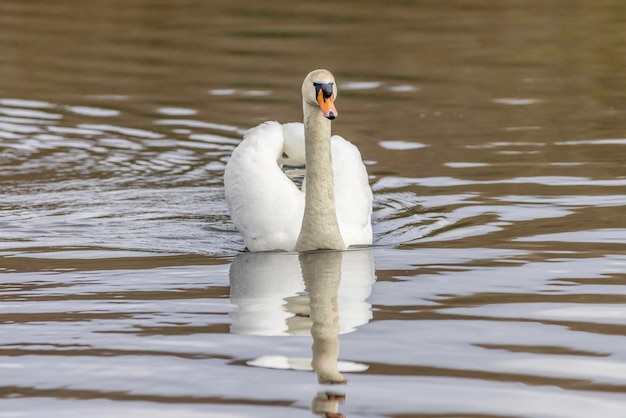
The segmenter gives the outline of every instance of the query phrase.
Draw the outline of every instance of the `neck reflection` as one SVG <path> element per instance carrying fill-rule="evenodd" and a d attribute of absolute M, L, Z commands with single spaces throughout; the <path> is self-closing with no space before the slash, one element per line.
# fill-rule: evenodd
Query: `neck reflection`
<path fill-rule="evenodd" d="M 340 384 L 347 383 L 338 368 L 339 344 L 339 314 L 337 297 L 341 278 L 342 252 L 329 251 L 327 252 L 313 252 L 300 254 L 299 258 L 306 291 L 309 297 L 310 317 L 312 322 L 311 327 L 311 332 L 313 339 L 312 351 L 313 355 L 311 365 L 317 374 L 319 383 Z"/>

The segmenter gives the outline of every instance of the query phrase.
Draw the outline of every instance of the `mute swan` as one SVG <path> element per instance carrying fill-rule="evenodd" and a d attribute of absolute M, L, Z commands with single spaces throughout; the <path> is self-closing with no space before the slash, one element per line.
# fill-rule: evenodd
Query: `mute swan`
<path fill-rule="evenodd" d="M 343 250 L 352 245 L 368 245 L 372 243 L 371 213 L 372 209 L 372 194 L 366 170 L 358 150 L 354 145 L 337 135 L 331 136 L 331 120 L 338 116 L 334 103 L 337 93 L 334 77 L 329 71 L 319 69 L 308 74 L 302 85 L 304 123 L 290 123 L 282 125 L 275 121 L 265 122 L 247 131 L 226 165 L 224 176 L 226 198 L 232 220 L 243 236 L 249 251 L 267 251 L 271 250 L 300 251 L 327 249 Z M 306 163 L 306 172 L 301 191 L 282 169 L 283 164 L 299 164 Z"/>

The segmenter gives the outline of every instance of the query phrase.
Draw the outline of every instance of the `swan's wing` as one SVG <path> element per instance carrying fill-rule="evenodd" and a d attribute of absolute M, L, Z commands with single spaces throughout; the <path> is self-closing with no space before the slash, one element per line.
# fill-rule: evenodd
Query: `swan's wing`
<path fill-rule="evenodd" d="M 283 124 L 283 133 L 284 139 L 283 152 L 282 156 L 283 158 L 282 163 L 289 165 L 305 165 L 305 152 L 304 129 L 303 123 L 293 122 L 295 123 L 289 123 Z"/>
<path fill-rule="evenodd" d="M 331 139 L 331 146 L 335 195 L 338 222 L 342 236 L 346 245 L 368 245 L 372 243 L 372 237 L 371 216 L 373 199 L 367 172 L 359 151 L 354 145 L 340 136 L 334 135 Z"/>
<path fill-rule="evenodd" d="M 284 138 L 282 125 L 276 122 L 266 122 L 244 133 L 244 139 L 234 151 L 226 166 L 224 175 L 225 193 L 232 220 L 243 236 L 247 247 L 252 251 L 275 250 L 292 250 L 298 238 L 304 209 L 304 195 L 282 171 L 277 162 L 282 157 Z"/>

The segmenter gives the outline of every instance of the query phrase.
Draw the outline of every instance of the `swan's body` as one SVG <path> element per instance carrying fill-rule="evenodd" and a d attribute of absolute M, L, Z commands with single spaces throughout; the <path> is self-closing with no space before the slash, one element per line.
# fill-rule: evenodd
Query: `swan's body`
<path fill-rule="evenodd" d="M 372 194 L 366 170 L 357 147 L 344 139 L 330 134 L 330 122 L 337 114 L 333 104 L 336 93 L 332 74 L 325 70 L 315 70 L 306 77 L 302 88 L 303 98 L 304 124 L 294 123 L 281 125 L 277 122 L 266 122 L 246 132 L 243 140 L 235 150 L 226 166 L 224 177 L 226 197 L 232 220 L 243 236 L 249 251 L 266 251 L 270 250 L 301 251 L 320 249 L 345 249 L 352 245 L 368 245 L 372 243 L 371 211 L 372 207 Z M 306 162 L 306 174 L 301 191 L 281 169 L 282 164 L 301 164 Z"/>

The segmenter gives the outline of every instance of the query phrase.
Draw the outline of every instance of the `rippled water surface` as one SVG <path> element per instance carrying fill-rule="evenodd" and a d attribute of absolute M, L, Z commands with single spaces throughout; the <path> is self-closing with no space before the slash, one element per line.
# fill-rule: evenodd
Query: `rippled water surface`
<path fill-rule="evenodd" d="M 621 2 L 411 1 L 357 2 L 77 0 L 0 2 L 0 417 L 342 417 L 626 417 L 626 63 L 626 10 Z M 265 120 L 301 120 L 300 83 L 308 71 L 320 66 L 334 71 L 340 91 L 333 130 L 357 144 L 366 162 L 374 192 L 374 247 L 355 251 L 303 255 L 246 253 L 225 206 L 222 176 L 225 163 L 246 129 Z"/>

